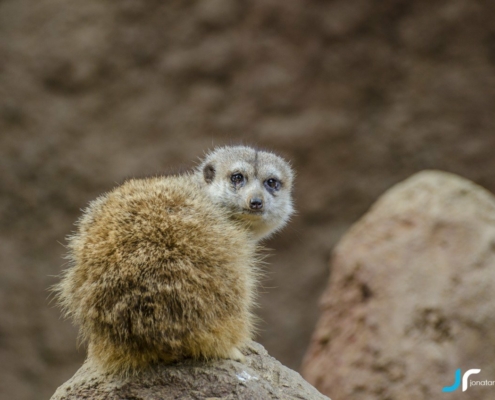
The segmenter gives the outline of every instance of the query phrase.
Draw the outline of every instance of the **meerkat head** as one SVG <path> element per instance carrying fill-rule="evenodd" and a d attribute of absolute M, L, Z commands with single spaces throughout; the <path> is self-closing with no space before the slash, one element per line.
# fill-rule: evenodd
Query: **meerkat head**
<path fill-rule="evenodd" d="M 293 211 L 291 192 L 294 174 L 289 164 L 279 156 L 269 152 L 256 150 L 249 147 L 238 146 L 219 148 L 208 154 L 200 166 L 197 172 L 203 182 L 207 192 L 214 203 L 230 211 L 233 218 L 248 226 L 255 239 L 259 240 L 282 228 L 287 222 Z"/>

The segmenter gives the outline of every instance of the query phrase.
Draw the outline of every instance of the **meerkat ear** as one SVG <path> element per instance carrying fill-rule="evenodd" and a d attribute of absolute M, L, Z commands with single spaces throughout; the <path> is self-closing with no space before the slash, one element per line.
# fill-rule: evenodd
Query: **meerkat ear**
<path fill-rule="evenodd" d="M 203 172 L 204 178 L 206 183 L 210 183 L 214 180 L 215 174 L 215 169 L 212 164 L 208 164 L 204 167 Z"/>

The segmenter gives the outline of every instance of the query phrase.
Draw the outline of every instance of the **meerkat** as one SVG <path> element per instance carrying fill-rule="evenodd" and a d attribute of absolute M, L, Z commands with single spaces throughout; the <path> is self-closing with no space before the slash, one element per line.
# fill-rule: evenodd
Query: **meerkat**
<path fill-rule="evenodd" d="M 253 337 L 254 325 L 253 304 L 256 292 L 259 241 L 285 226 L 293 211 L 291 192 L 294 175 L 289 164 L 275 154 L 242 146 L 219 148 L 210 153 L 193 173 L 183 175 L 130 180 L 93 201 L 76 224 L 78 229 L 68 240 L 69 265 L 55 289 L 63 310 L 79 326 L 82 339 L 88 342 L 88 362 L 95 364 L 102 372 L 126 375 L 161 362 L 170 363 L 186 358 L 243 360 L 241 349 Z"/>

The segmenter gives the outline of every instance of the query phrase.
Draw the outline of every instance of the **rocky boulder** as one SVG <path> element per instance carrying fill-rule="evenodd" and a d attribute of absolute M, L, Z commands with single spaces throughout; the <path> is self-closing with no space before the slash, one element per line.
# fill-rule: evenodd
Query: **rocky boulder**
<path fill-rule="evenodd" d="M 324 393 L 339 399 L 367 400 L 448 399 L 474 398 L 484 400 L 495 398 L 495 386 L 469 386 L 466 395 L 460 388 L 450 393 L 442 393 L 442 388 L 453 384 L 456 370 L 481 369 L 480 374 L 470 376 L 470 381 L 494 381 L 495 377 L 495 197 L 480 186 L 452 174 L 425 170 L 387 191 L 363 218 L 351 228 L 335 249 L 329 286 L 321 301 L 322 314 L 303 365 L 303 376 Z"/>
<path fill-rule="evenodd" d="M 124 379 L 101 375 L 91 366 L 91 362 L 86 362 L 69 381 L 58 388 L 50 400 L 74 400 L 78 399 L 109 400 L 128 399 L 141 400 L 188 399 L 207 399 L 211 400 L 230 399 L 261 400 L 274 399 L 295 399 L 324 400 L 329 398 L 321 394 L 310 385 L 297 373 L 285 367 L 269 355 L 261 345 L 252 342 L 246 352 L 246 364 L 228 360 L 224 360 L 201 363 L 189 360 L 177 364 L 159 366 L 152 370 Z"/>

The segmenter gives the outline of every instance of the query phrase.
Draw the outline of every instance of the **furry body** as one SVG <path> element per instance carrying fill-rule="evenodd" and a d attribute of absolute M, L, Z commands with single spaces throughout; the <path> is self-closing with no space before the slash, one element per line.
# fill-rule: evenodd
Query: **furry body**
<path fill-rule="evenodd" d="M 131 180 L 92 202 L 78 223 L 78 230 L 68 241 L 70 265 L 57 289 L 58 297 L 64 309 L 80 327 L 83 339 L 89 341 L 88 360 L 97 364 L 105 372 L 121 374 L 135 371 L 158 362 L 169 362 L 185 358 L 224 358 L 243 359 L 239 349 L 252 337 L 254 328 L 253 306 L 257 273 L 257 242 L 261 237 L 252 226 L 264 213 L 244 214 L 233 207 L 218 204 L 206 188 L 214 181 L 206 182 L 201 172 L 191 175 Z M 216 161 L 210 157 L 208 166 Z"/>

